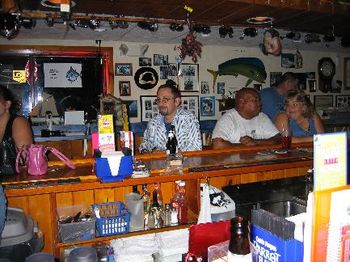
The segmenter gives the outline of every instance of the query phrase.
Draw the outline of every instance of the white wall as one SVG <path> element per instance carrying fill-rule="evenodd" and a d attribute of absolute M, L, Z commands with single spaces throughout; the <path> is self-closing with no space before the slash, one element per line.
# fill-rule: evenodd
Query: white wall
<path fill-rule="evenodd" d="M 290 71 L 299 73 L 310 72 L 316 72 L 316 79 L 318 78 L 317 71 L 317 65 L 319 60 L 323 57 L 330 57 L 336 63 L 336 74 L 333 80 L 333 86 L 336 80 L 343 81 L 344 61 L 344 57 L 350 57 L 350 52 L 344 53 L 329 52 L 309 51 L 299 50 L 303 58 L 303 68 L 299 69 L 287 69 L 281 67 L 281 58 L 273 56 L 266 56 L 262 54 L 259 48 L 252 48 L 225 46 L 204 46 L 202 49 L 202 57 L 198 60 L 199 68 L 199 83 L 202 81 L 208 81 L 210 85 L 210 96 L 215 96 L 220 99 L 222 95 L 213 94 L 212 83 L 213 80 L 211 74 L 207 72 L 207 68 L 216 70 L 219 64 L 231 59 L 241 57 L 256 57 L 262 60 L 265 66 L 267 73 L 266 83 L 262 85 L 263 88 L 269 85 L 270 81 L 269 76 L 270 72 L 282 72 Z M 114 51 L 113 59 L 115 63 L 132 63 L 133 67 L 133 75 L 139 67 L 138 57 L 140 46 L 146 43 L 107 42 L 102 41 L 101 47 L 113 47 Z M 143 90 L 136 86 L 133 76 L 115 76 L 114 89 L 114 95 L 119 97 L 119 81 L 131 81 L 131 96 L 125 96 L 121 98 L 124 100 L 137 100 L 139 105 L 138 108 L 138 118 L 133 118 L 129 120 L 132 122 L 140 122 L 140 96 L 145 95 L 156 95 L 157 86 L 150 90 Z M 25 42 L 14 39 L 3 44 L 9 45 L 11 44 L 44 45 L 81 46 L 96 46 L 95 40 L 87 41 L 70 41 L 58 40 L 54 41 L 38 40 L 29 40 Z M 169 63 L 176 63 L 176 58 L 179 54 L 174 48 L 174 44 L 149 44 L 149 48 L 145 55 L 147 57 L 151 57 L 153 63 L 153 54 L 169 55 Z M 218 82 L 225 82 L 225 86 L 226 90 L 237 90 L 245 85 L 247 78 L 242 76 L 235 77 L 231 76 L 218 76 Z M 129 56 L 121 55 L 119 48 L 122 43 L 126 44 L 129 48 L 131 54 L 136 56 Z M 201 120 L 218 118 L 221 114 L 218 110 L 218 105 L 216 102 L 216 117 L 201 117 Z M 313 101 L 313 95 L 326 95 L 318 90 L 314 93 L 310 93 L 311 100 Z M 202 95 L 198 92 L 186 93 L 183 95 L 190 95 L 209 96 L 207 95 Z M 295 53 L 297 50 L 283 50 L 284 53 Z M 342 90 L 342 94 L 350 94 L 350 90 Z M 186 58 L 185 63 L 192 63 L 191 58 Z M 158 86 L 164 82 L 164 80 L 159 80 Z M 159 73 L 159 66 L 153 66 L 154 67 Z M 338 94 L 333 94 L 334 97 Z M 254 81 L 251 86 L 255 83 Z"/>

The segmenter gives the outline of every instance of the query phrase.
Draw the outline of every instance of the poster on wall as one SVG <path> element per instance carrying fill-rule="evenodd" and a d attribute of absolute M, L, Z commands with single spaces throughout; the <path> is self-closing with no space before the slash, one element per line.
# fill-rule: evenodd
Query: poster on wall
<path fill-rule="evenodd" d="M 44 63 L 44 88 L 82 88 L 82 73 L 81 75 L 82 67 L 82 63 Z"/>

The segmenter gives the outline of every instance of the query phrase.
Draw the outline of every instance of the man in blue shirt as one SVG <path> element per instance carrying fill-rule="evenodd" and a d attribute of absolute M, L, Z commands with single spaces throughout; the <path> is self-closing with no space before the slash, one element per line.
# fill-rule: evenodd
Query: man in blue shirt
<path fill-rule="evenodd" d="M 172 124 L 175 128 L 175 133 L 178 143 L 178 149 L 181 151 L 194 151 L 202 149 L 201 135 L 200 133 L 199 122 L 194 114 L 180 107 L 181 103 L 181 94 L 176 86 L 175 82 L 168 80 L 166 84 L 159 87 L 157 93 L 157 97 L 156 102 L 159 110 L 159 114 L 150 120 L 144 133 L 143 141 L 140 146 L 139 149 L 141 153 L 155 151 L 165 151 L 168 133 Z"/>
<path fill-rule="evenodd" d="M 299 81 L 295 74 L 291 72 L 285 72 L 277 82 L 275 86 L 262 89 L 260 93 L 262 108 L 262 112 L 264 113 L 274 122 L 275 117 L 279 112 L 284 111 L 284 105 L 285 97 L 288 91 L 293 90 L 298 88 Z"/>

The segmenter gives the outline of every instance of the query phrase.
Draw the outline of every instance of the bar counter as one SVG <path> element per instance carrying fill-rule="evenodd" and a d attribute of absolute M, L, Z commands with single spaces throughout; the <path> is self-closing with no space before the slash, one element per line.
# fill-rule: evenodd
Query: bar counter
<path fill-rule="evenodd" d="M 194 223 L 199 212 L 200 191 L 199 187 L 201 182 L 209 181 L 213 185 L 219 188 L 226 185 L 249 183 L 305 175 L 308 169 L 312 167 L 313 161 L 312 144 L 297 145 L 287 153 L 281 152 L 280 148 L 271 146 L 265 147 L 241 147 L 223 150 L 208 150 L 184 153 L 183 174 L 168 175 L 164 174 L 166 163 L 164 154 L 155 154 L 137 155 L 136 158 L 141 159 L 151 171 L 151 176 L 144 178 L 128 178 L 121 182 L 101 183 L 95 175 L 93 169 L 93 159 L 81 159 L 73 160 L 76 165 L 76 170 L 71 170 L 65 167 L 59 162 L 50 161 L 48 174 L 41 176 L 28 176 L 24 167 L 18 176 L 4 178 L 2 183 L 10 206 L 23 208 L 25 212 L 38 222 L 39 228 L 44 232 L 45 240 L 44 252 L 54 253 L 57 259 L 63 248 L 76 244 L 90 245 L 98 241 L 108 241 L 114 238 L 127 236 L 122 235 L 98 238 L 93 240 L 69 243 L 59 243 L 56 211 L 58 207 L 80 205 L 90 205 L 96 203 L 112 202 L 125 200 L 125 194 L 132 191 L 132 185 L 140 185 L 147 184 L 148 190 L 152 192 L 154 183 L 160 182 L 164 202 L 169 203 L 175 191 L 174 181 L 181 179 L 186 181 L 186 197 L 188 202 L 189 212 Z M 144 234 L 149 232 L 170 230 L 178 227 L 172 227 L 146 231 L 130 233 L 126 235 Z"/>

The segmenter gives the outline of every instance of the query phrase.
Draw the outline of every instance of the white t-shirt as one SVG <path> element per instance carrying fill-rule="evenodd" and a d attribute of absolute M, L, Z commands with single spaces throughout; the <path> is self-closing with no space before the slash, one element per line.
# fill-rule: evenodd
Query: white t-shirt
<path fill-rule="evenodd" d="M 244 136 L 249 136 L 255 139 L 267 139 L 274 136 L 278 133 L 278 130 L 268 117 L 268 116 L 261 112 L 260 111 L 259 115 L 251 119 L 244 119 L 235 109 L 231 109 L 224 114 L 218 121 L 213 131 L 212 138 L 221 138 L 232 143 L 240 143 L 240 138 Z"/>

